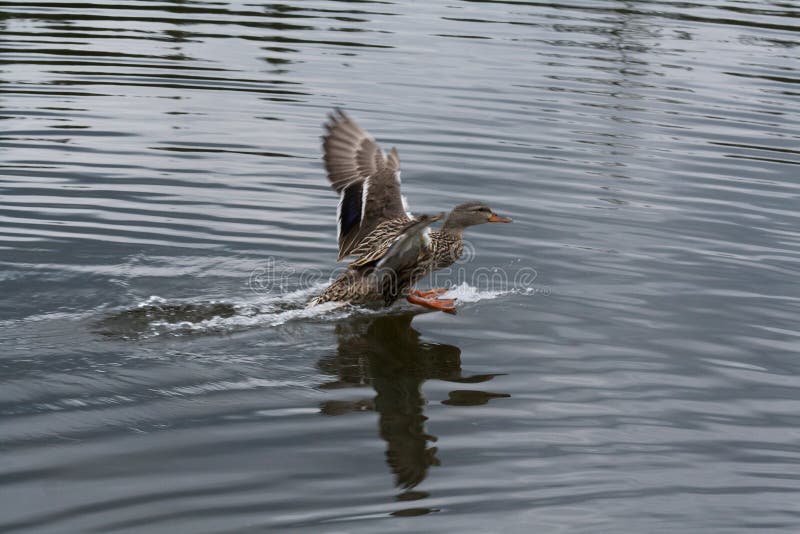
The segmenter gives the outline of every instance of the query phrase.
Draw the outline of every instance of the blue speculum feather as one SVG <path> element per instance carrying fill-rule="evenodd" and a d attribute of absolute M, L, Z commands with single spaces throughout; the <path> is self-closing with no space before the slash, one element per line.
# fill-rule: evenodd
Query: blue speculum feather
<path fill-rule="evenodd" d="M 362 184 L 358 183 L 347 187 L 344 191 L 344 197 L 342 201 L 340 216 L 340 235 L 344 236 L 354 227 L 360 223 L 362 207 Z"/>

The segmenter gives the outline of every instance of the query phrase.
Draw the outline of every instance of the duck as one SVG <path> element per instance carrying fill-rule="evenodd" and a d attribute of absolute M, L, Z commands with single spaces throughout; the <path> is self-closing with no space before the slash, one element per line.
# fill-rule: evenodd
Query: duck
<path fill-rule="evenodd" d="M 354 256 L 345 270 L 323 292 L 312 299 L 309 305 L 333 302 L 382 307 L 390 306 L 403 296 L 413 304 L 436 310 L 454 313 L 456 299 L 440 298 L 450 288 L 435 288 L 425 291 L 412 288 L 418 280 L 434 271 L 451 266 L 464 254 L 463 234 L 466 228 L 486 223 L 511 223 L 512 219 L 498 215 L 483 201 L 471 201 L 458 204 L 446 215 L 412 215 L 401 189 L 400 157 L 396 147 L 384 154 L 373 136 L 360 126 L 344 111 L 337 108 L 329 116 L 322 139 L 324 165 L 330 186 L 339 196 L 336 216 L 338 251 L 337 262 Z M 431 229 L 430 224 L 443 219 L 441 229 Z"/>
<path fill-rule="evenodd" d="M 443 218 L 444 212 L 437 215 L 420 215 L 412 218 L 401 227 L 393 231 L 376 231 L 369 235 L 374 244 L 355 260 L 348 265 L 347 269 L 328 286 L 312 303 L 339 302 L 369 307 L 388 307 L 404 294 L 409 286 L 421 276 L 420 269 L 424 269 L 432 260 L 432 251 L 429 233 L 429 225 Z"/>

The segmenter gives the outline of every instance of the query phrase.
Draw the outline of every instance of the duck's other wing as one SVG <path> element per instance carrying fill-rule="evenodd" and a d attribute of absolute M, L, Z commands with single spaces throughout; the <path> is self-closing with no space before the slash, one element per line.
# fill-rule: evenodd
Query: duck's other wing
<path fill-rule="evenodd" d="M 442 218 L 444 214 L 439 214 L 434 216 L 424 215 L 408 220 L 395 219 L 387 221 L 378 226 L 370 235 L 365 238 L 358 250 L 359 256 L 356 260 L 350 263 L 350 268 L 360 268 L 373 265 L 394 270 L 406 269 L 414 266 L 419 260 L 430 249 L 429 225 Z"/>

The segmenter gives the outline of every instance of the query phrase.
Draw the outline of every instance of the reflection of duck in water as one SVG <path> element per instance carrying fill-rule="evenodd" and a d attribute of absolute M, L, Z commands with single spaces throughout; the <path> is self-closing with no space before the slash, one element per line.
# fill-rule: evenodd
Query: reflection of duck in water
<path fill-rule="evenodd" d="M 401 192 L 399 156 L 395 148 L 386 156 L 372 136 L 342 111 L 330 115 L 323 141 L 324 157 L 328 180 L 340 197 L 337 213 L 338 261 L 352 255 L 357 258 L 339 278 L 311 302 L 315 304 L 332 301 L 387 306 L 405 294 L 410 302 L 433 309 L 454 311 L 454 300 L 437 298 L 446 290 L 417 291 L 409 288 L 418 280 L 433 271 L 452 265 L 463 254 L 463 231 L 469 226 L 493 222 L 509 223 L 511 219 L 497 215 L 484 202 L 468 202 L 457 206 L 449 213 L 441 229 L 432 231 L 426 227 L 430 224 L 424 216 L 416 217 L 409 214 Z M 403 282 L 392 292 L 376 291 L 373 284 L 364 283 L 374 267 L 391 266 L 395 263 L 398 244 L 402 241 L 406 250 L 418 253 L 411 264 L 404 264 L 397 277 Z"/>
<path fill-rule="evenodd" d="M 330 401 L 322 404 L 322 414 L 333 415 L 373 409 L 378 412 L 380 436 L 387 442 L 387 462 L 396 477 L 396 485 L 406 489 L 412 488 L 424 480 L 430 466 L 439 464 L 436 447 L 429 447 L 427 443 L 436 441 L 436 437 L 425 433 L 423 409 L 426 402 L 420 390 L 422 383 L 428 379 L 475 383 L 489 380 L 497 375 L 489 374 L 464 377 L 461 370 L 460 349 L 452 345 L 420 341 L 420 334 L 410 326 L 413 314 L 365 317 L 337 324 L 338 347 L 336 354 L 321 360 L 318 364 L 323 371 L 336 375 L 338 379 L 323 386 L 328 389 L 371 385 L 376 391 L 375 399 L 352 402 Z"/>

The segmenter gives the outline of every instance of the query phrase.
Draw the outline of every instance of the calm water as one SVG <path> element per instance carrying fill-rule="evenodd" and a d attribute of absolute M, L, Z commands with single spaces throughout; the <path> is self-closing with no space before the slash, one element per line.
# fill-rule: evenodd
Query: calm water
<path fill-rule="evenodd" d="M 407 1 L 297 1 L 280 4 L 218 0 L 85 2 L 0 0 L 0 531 L 12 533 L 445 532 L 799 532 L 800 528 L 800 289 L 800 4 L 794 1 L 628 2 Z M 304 311 L 303 304 L 335 267 L 335 196 L 325 184 L 320 158 L 321 123 L 333 106 L 343 106 L 383 144 L 400 149 L 405 191 L 416 212 L 438 212 L 466 199 L 483 199 L 516 223 L 480 227 L 470 233 L 470 252 L 451 280 L 462 300 L 458 315 L 413 312 L 408 304 L 380 314 L 348 310 Z"/>

